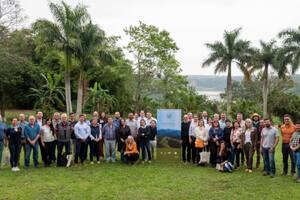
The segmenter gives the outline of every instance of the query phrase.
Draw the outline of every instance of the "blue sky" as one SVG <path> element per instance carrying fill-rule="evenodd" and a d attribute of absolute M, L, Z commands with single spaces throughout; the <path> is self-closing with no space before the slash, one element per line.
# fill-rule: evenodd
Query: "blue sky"
<path fill-rule="evenodd" d="M 120 45 L 125 46 L 128 40 L 123 30 L 127 26 L 136 24 L 140 21 L 157 26 L 162 29 L 168 30 L 180 49 L 177 55 L 177 58 L 181 64 L 182 74 L 198 74 L 213 75 L 213 66 L 205 69 L 201 68 L 201 64 L 209 53 L 204 44 L 210 42 L 221 40 L 224 30 L 230 30 L 238 27 L 242 27 L 242 37 L 251 41 L 255 47 L 258 45 L 260 39 L 267 41 L 276 37 L 278 32 L 289 27 L 294 28 L 300 25 L 300 1 L 294 0 L 106 0 L 66 0 L 66 2 L 72 5 L 79 3 L 83 3 L 88 6 L 88 9 L 93 20 L 110 35 L 118 35 L 122 37 Z M 48 0 L 19 0 L 28 18 L 27 25 L 39 18 L 46 18 L 51 19 L 51 15 L 48 6 Z M 233 69 L 233 74 L 237 75 L 241 74 L 237 69 Z"/>

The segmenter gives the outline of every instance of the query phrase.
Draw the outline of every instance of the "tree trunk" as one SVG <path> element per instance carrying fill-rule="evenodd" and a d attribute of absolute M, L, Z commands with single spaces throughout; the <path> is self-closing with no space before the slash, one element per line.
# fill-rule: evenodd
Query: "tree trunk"
<path fill-rule="evenodd" d="M 139 59 L 138 57 L 137 71 L 138 69 L 137 78 L 137 84 L 135 98 L 135 112 L 139 112 L 140 106 L 141 90 L 141 72 Z"/>
<path fill-rule="evenodd" d="M 77 101 L 77 107 L 76 111 L 77 115 L 83 114 L 82 113 L 83 97 L 83 71 L 80 71 L 78 83 Z"/>
<path fill-rule="evenodd" d="M 71 113 L 72 111 L 71 93 L 71 87 L 70 74 L 71 60 L 71 56 L 69 52 L 66 52 L 66 58 L 65 75 L 65 92 L 66 100 L 67 114 Z"/>
<path fill-rule="evenodd" d="M 269 91 L 268 80 L 268 64 L 265 64 L 265 66 L 263 74 L 263 96 L 262 94 L 263 98 L 263 116 L 264 118 L 268 118 L 268 95 Z"/>
<path fill-rule="evenodd" d="M 4 96 L 3 93 L 0 97 L 1 102 L 0 105 L 0 114 L 1 114 L 3 121 L 5 117 L 5 103 Z"/>
<path fill-rule="evenodd" d="M 231 68 L 231 63 L 230 61 L 228 67 L 227 82 L 227 116 L 231 116 L 232 113 L 231 112 L 232 95 L 232 83 Z"/>
<path fill-rule="evenodd" d="M 83 76 L 83 95 L 82 100 L 83 98 L 82 107 L 83 108 L 84 108 L 86 103 L 88 100 L 88 94 L 89 82 L 86 77 L 87 76 Z M 99 113 L 99 110 L 98 111 Z"/>

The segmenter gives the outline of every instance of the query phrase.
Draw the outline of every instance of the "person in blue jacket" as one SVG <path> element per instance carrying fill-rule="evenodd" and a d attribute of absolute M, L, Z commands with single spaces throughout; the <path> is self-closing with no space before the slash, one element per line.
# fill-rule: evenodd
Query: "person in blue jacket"
<path fill-rule="evenodd" d="M 210 165 L 211 163 L 212 167 L 215 167 L 217 162 L 218 154 L 220 146 L 220 143 L 223 139 L 223 131 L 220 126 L 218 120 L 214 120 L 212 126 L 209 131 L 209 140 L 208 138 L 210 153 Z"/>

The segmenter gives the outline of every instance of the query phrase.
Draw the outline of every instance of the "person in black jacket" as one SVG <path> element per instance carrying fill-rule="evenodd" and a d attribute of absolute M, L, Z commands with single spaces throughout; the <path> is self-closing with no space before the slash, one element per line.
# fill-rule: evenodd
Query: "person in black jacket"
<path fill-rule="evenodd" d="M 12 171 L 19 171 L 19 160 L 22 144 L 21 146 L 22 134 L 22 128 L 16 125 L 18 121 L 17 118 L 13 118 L 12 121 L 12 127 L 8 128 L 6 132 L 6 135 L 9 142 L 10 160 Z"/>
<path fill-rule="evenodd" d="M 150 135 L 149 130 L 146 126 L 146 121 L 143 119 L 141 119 L 140 122 L 140 126 L 138 130 L 138 136 L 140 143 L 142 151 L 142 157 L 143 163 L 144 163 L 146 155 L 146 150 L 148 155 L 148 160 L 150 164 L 151 162 L 151 158 L 150 141 Z"/>
<path fill-rule="evenodd" d="M 132 134 L 131 133 L 129 126 L 127 126 L 124 119 L 122 117 L 120 120 L 120 126 L 117 130 L 117 134 L 118 148 L 119 153 L 120 151 L 121 156 L 121 160 L 122 162 L 126 162 L 126 160 L 124 156 L 124 154 L 126 146 L 125 142 L 128 136 Z"/>
<path fill-rule="evenodd" d="M 182 150 L 182 161 L 185 162 L 190 162 L 191 158 L 191 147 L 189 141 L 189 129 L 191 121 L 190 123 L 188 116 L 189 115 L 184 115 L 183 120 L 184 120 L 181 124 L 181 132 Z"/>
<path fill-rule="evenodd" d="M 150 137 L 149 138 L 150 142 L 150 146 L 152 158 L 153 160 L 156 159 L 156 149 L 157 143 L 156 139 L 157 131 L 157 124 L 156 120 L 151 120 L 150 124 L 151 125 L 147 126 L 149 130 Z"/>

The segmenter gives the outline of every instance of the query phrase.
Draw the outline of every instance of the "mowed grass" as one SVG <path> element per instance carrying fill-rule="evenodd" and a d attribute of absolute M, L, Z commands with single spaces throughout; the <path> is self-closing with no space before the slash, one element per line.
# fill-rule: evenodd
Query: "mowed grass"
<path fill-rule="evenodd" d="M 185 165 L 178 160 L 159 159 L 149 164 L 139 164 L 132 166 L 125 165 L 118 162 L 113 164 L 104 163 L 91 165 L 89 164 L 74 166 L 70 168 L 60 168 L 53 166 L 49 168 L 45 168 L 41 166 L 37 169 L 33 168 L 31 159 L 31 167 L 27 170 L 23 169 L 24 160 L 22 151 L 21 166 L 21 171 L 16 173 L 11 172 L 9 166 L 0 169 L 0 199 L 25 199 L 29 200 L 34 199 L 70 199 L 74 200 L 79 199 L 145 199 L 149 200 L 168 199 L 203 199 L 212 200 L 223 199 L 261 200 L 277 199 L 300 200 L 300 184 L 296 184 L 293 180 L 291 176 L 284 177 L 280 175 L 282 171 L 282 164 L 281 147 L 279 144 L 276 153 L 276 162 L 277 174 L 275 178 L 266 177 L 262 176 L 262 165 L 251 174 L 244 172 L 244 167 L 232 173 L 221 173 L 210 167 L 199 167 L 189 164 Z M 8 114 L 11 117 L 15 116 L 14 112 Z"/>
<path fill-rule="evenodd" d="M 210 167 L 199 167 L 189 164 L 185 165 L 179 161 L 169 161 L 157 160 L 150 164 L 138 164 L 131 166 L 119 163 L 110 164 L 104 163 L 91 165 L 91 164 L 80 165 L 69 168 L 59 168 L 54 166 L 47 168 L 41 167 L 37 169 L 32 167 L 26 171 L 22 168 L 20 172 L 13 173 L 7 165 L 0 170 L 0 199 L 154 199 L 251 199 L 300 199 L 300 184 L 296 184 L 290 176 L 286 177 L 281 176 L 281 154 L 277 152 L 277 175 L 274 179 L 262 176 L 261 169 L 257 169 L 251 174 L 244 172 L 244 169 L 230 173 L 221 173 Z"/>

